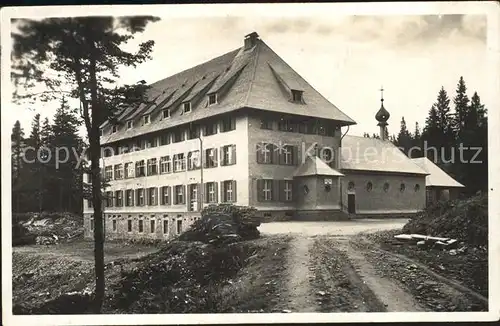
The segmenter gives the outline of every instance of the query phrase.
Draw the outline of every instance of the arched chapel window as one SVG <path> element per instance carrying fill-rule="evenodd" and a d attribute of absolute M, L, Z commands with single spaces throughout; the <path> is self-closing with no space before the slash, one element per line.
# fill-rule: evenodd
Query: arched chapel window
<path fill-rule="evenodd" d="M 386 182 L 383 187 L 384 191 L 387 192 L 389 191 L 389 183 Z"/>
<path fill-rule="evenodd" d="M 405 184 L 403 183 L 401 183 L 400 188 L 400 192 L 404 192 L 406 187 L 405 188 Z"/>
<path fill-rule="evenodd" d="M 368 192 L 372 191 L 373 187 L 373 186 L 372 182 L 368 182 L 366 188 L 366 189 Z"/>
<path fill-rule="evenodd" d="M 354 182 L 350 181 L 348 184 L 348 190 L 352 191 L 353 189 L 354 191 L 355 186 Z"/>
<path fill-rule="evenodd" d="M 416 193 L 417 192 L 420 190 L 420 185 L 418 184 L 416 184 L 414 189 Z"/>

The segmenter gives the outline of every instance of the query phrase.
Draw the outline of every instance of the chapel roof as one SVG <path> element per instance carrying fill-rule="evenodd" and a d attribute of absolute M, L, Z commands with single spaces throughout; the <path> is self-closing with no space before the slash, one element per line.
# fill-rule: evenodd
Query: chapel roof
<path fill-rule="evenodd" d="M 380 139 L 346 135 L 342 138 L 341 145 L 341 170 L 367 171 L 411 174 L 422 175 L 429 174 L 409 158 L 398 148 L 391 141 L 384 141 Z"/>
<path fill-rule="evenodd" d="M 151 124 L 134 123 L 134 127 L 128 130 L 119 127 L 116 133 L 103 135 L 101 139 L 101 145 L 188 123 L 244 108 L 248 108 L 338 121 L 340 125 L 352 125 L 356 122 L 341 111 L 318 92 L 263 41 L 254 33 L 248 35 L 256 38 L 252 47 L 243 46 L 206 62 L 151 84 L 148 93 L 148 103 L 141 104 L 138 108 L 133 110 L 126 108 L 117 113 L 119 125 L 129 120 L 139 119 L 146 114 L 151 114 Z M 291 90 L 302 91 L 303 102 L 299 103 L 291 101 Z M 171 118 L 162 120 L 159 114 L 157 118 L 154 113 L 167 108 L 171 110 Z M 217 104 L 208 106 L 208 95 L 217 91 Z M 183 115 L 182 103 L 187 100 L 191 101 L 191 112 Z M 105 122 L 101 127 L 109 127 L 109 123 Z"/>
<path fill-rule="evenodd" d="M 463 187 L 465 186 L 455 180 L 439 167 L 426 157 L 419 158 L 415 158 L 411 160 L 418 165 L 427 172 L 430 174 L 426 176 L 426 187 L 434 186 L 437 187 L 441 187 L 454 188 Z"/>

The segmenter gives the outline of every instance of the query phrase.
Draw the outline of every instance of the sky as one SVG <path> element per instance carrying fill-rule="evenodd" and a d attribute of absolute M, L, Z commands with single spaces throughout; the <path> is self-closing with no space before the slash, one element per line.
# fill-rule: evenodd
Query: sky
<path fill-rule="evenodd" d="M 435 100 L 439 90 L 443 85 L 451 98 L 454 94 L 459 77 L 464 76 L 470 98 L 476 90 L 487 108 L 493 106 L 495 93 L 491 91 L 488 79 L 484 78 L 491 67 L 487 58 L 486 16 L 473 14 L 432 15 L 322 15 L 285 16 L 281 17 L 264 15 L 236 15 L 193 17 L 159 17 L 163 19 L 151 25 L 129 45 L 131 50 L 140 42 L 152 39 L 155 43 L 152 60 L 132 69 L 122 69 L 120 82 L 133 83 L 142 80 L 151 83 L 206 61 L 242 46 L 245 35 L 253 31 L 307 81 L 342 111 L 356 121 L 357 125 L 350 127 L 349 134 L 362 136 L 364 132 L 379 133 L 374 116 L 380 107 L 380 87 L 384 88 L 384 106 L 390 112 L 389 133 L 398 134 L 401 118 L 405 118 L 409 130 L 414 131 L 416 121 L 423 127 L 428 111 Z M 30 122 L 36 111 L 51 118 L 58 104 L 50 103 L 16 109 L 16 114 L 8 117 L 13 123 L 18 118 L 27 133 L 30 128 Z"/>

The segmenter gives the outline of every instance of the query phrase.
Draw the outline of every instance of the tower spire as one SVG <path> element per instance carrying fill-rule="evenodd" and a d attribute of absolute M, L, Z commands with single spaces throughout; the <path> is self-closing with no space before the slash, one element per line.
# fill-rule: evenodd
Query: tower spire
<path fill-rule="evenodd" d="M 380 88 L 381 96 L 381 106 L 375 117 L 378 122 L 378 124 L 377 124 L 380 128 L 380 139 L 385 140 L 386 140 L 386 128 L 388 124 L 387 122 L 390 116 L 389 112 L 385 109 L 384 105 L 384 101 L 383 94 L 384 88 L 382 87 Z"/>

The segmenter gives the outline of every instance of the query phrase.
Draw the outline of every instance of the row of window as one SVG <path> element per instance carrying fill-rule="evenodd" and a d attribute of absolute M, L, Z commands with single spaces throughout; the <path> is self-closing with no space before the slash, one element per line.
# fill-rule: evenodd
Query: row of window
<path fill-rule="evenodd" d="M 102 152 L 102 157 L 107 157 L 156 147 L 198 138 L 202 133 L 204 137 L 216 134 L 219 132 L 222 133 L 232 131 L 236 129 L 236 122 L 234 117 L 227 117 L 219 121 L 207 122 L 203 124 L 193 124 L 189 127 L 178 127 L 170 131 L 165 131 L 160 135 L 152 135 L 140 138 L 130 143 L 112 146 L 103 147 Z"/>
<path fill-rule="evenodd" d="M 167 215 L 163 215 L 162 224 L 162 233 L 165 235 L 169 234 L 169 227 L 170 225 L 168 220 L 169 216 Z M 112 225 L 112 232 L 118 232 L 118 224 L 117 220 L 121 219 L 121 215 L 114 215 L 111 217 Z M 136 224 L 138 233 L 144 233 L 144 221 L 141 214 L 138 219 Z M 149 221 L 149 233 L 156 233 L 156 220 L 154 214 Z M 183 224 L 182 223 L 182 215 L 177 215 L 176 228 L 176 234 L 182 233 Z M 133 224 L 133 220 L 130 214 L 127 221 L 127 232 L 131 233 L 134 231 Z M 90 223 L 90 231 L 94 231 L 94 219 L 91 214 Z M 194 217 L 195 222 L 200 217 Z M 174 222 L 176 218 L 172 218 L 172 222 Z"/>
<path fill-rule="evenodd" d="M 257 179 L 257 200 L 260 202 L 272 201 L 281 202 L 288 202 L 293 201 L 293 180 L 263 179 Z"/>
<path fill-rule="evenodd" d="M 104 176 L 107 181 L 125 179 L 136 177 L 154 176 L 160 174 L 166 174 L 174 172 L 180 172 L 188 170 L 195 170 L 201 168 L 201 160 L 204 168 L 213 168 L 219 166 L 227 166 L 236 164 L 236 145 L 227 145 L 221 147 L 219 151 L 216 147 L 203 150 L 203 155 L 200 159 L 199 150 L 189 152 L 186 156 L 184 152 L 172 156 L 168 155 L 158 158 L 154 158 L 121 164 L 117 164 L 113 166 L 106 166 L 104 169 Z M 91 179 L 89 173 L 89 184 Z"/>
<path fill-rule="evenodd" d="M 278 145 L 270 143 L 258 143 L 256 146 L 256 157 L 257 163 L 264 164 L 296 165 L 298 164 L 298 147 L 293 145 Z"/>
<path fill-rule="evenodd" d="M 173 186 L 168 186 L 109 191 L 105 193 L 104 204 L 105 207 L 126 207 L 141 206 L 172 205 L 181 205 L 186 204 L 186 185 L 177 185 Z M 293 201 L 293 180 L 259 179 L 257 182 L 257 200 L 262 202 L 269 201 L 273 201 L 288 202 Z M 203 198 L 203 203 L 229 203 L 237 201 L 237 184 L 235 180 L 220 181 L 220 191 L 218 182 L 210 182 L 204 183 Z M 195 205 L 198 201 L 198 196 L 200 184 L 188 184 L 187 188 L 189 196 L 190 210 L 195 210 Z M 92 208 L 92 201 L 88 200 L 88 207 Z"/>
<path fill-rule="evenodd" d="M 186 189 L 189 198 L 190 210 L 196 210 L 196 205 L 198 202 L 200 184 L 196 184 L 155 187 L 120 190 L 106 192 L 104 198 L 104 207 L 122 207 L 145 206 L 170 205 L 185 205 L 187 200 Z M 203 184 L 204 189 L 203 194 L 204 196 L 203 201 L 206 203 L 218 203 L 219 201 L 225 203 L 236 202 L 236 181 L 232 180 L 220 181 L 220 192 L 218 182 L 207 182 Z M 88 199 L 88 207 L 92 208 L 92 201 Z"/>
<path fill-rule="evenodd" d="M 351 180 L 348 184 L 348 190 L 350 191 L 354 191 L 355 189 L 355 183 Z M 373 183 L 369 181 L 366 185 L 366 190 L 370 193 L 373 189 Z M 390 185 L 387 181 L 383 186 L 383 191 L 388 192 L 390 188 Z M 404 192 L 406 189 L 406 185 L 402 182 L 399 187 L 399 192 Z M 420 191 L 420 186 L 419 184 L 415 184 L 413 189 L 415 193 L 416 192 Z"/>
<path fill-rule="evenodd" d="M 190 101 L 182 103 L 182 113 L 185 114 L 192 112 L 192 106 Z M 208 95 L 208 106 L 213 105 L 218 103 L 217 93 L 213 93 Z M 171 117 L 171 109 L 168 108 L 161 110 L 160 121 Z M 146 125 L 151 123 L 151 118 L 150 113 L 142 116 L 142 125 Z M 133 120 L 127 120 L 126 123 L 126 129 L 128 130 L 133 128 Z M 117 125 L 113 125 L 110 133 L 115 133 L 119 130 Z M 102 129 L 101 132 L 102 134 Z"/>
<path fill-rule="evenodd" d="M 305 121 L 291 118 L 289 119 L 282 118 L 278 120 L 272 119 L 262 119 L 260 124 L 261 129 L 274 130 L 275 128 L 279 131 L 292 132 L 296 132 L 306 134 L 314 134 L 327 136 L 334 137 L 336 131 L 340 129 L 338 125 L 332 122 L 328 122 L 315 119 L 309 119 Z"/>
<path fill-rule="evenodd" d="M 201 168 L 201 160 L 204 168 L 213 168 L 219 166 L 226 166 L 236 164 L 236 144 L 223 146 L 220 148 L 211 148 L 203 150 L 203 155 L 200 159 L 199 150 L 192 151 L 186 154 L 182 153 L 176 154 L 172 156 L 166 155 L 159 158 L 153 158 L 120 164 L 113 165 L 104 167 L 104 176 L 107 181 L 158 175 L 159 174 L 166 174 L 174 172 L 181 172 L 186 170 L 195 170 Z M 277 145 L 269 143 L 257 143 L 256 159 L 257 163 L 264 164 L 294 165 L 298 165 L 298 147 L 293 145 Z M 330 157 L 325 157 L 322 158 L 330 162 Z M 89 173 L 89 183 L 91 182 Z"/>

